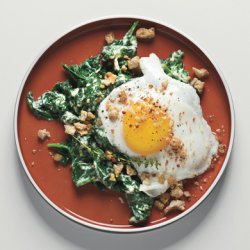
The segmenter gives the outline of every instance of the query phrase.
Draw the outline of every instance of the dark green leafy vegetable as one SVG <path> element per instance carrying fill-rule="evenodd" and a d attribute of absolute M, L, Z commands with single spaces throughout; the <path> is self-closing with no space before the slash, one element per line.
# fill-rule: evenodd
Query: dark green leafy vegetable
<path fill-rule="evenodd" d="M 98 158 L 97 157 L 94 161 L 95 171 L 96 169 L 96 174 L 98 178 L 99 182 L 101 182 L 106 188 L 111 189 L 112 189 L 115 183 L 115 181 L 112 181 L 110 178 L 110 174 L 114 173 L 114 171 L 113 167 L 111 163 L 107 161 L 102 161 Z"/>
<path fill-rule="evenodd" d="M 66 99 L 64 95 L 57 92 L 48 91 L 41 95 L 35 102 L 33 94 L 29 91 L 27 98 L 27 102 L 29 107 L 33 112 L 36 116 L 37 118 L 49 120 L 59 119 L 64 112 L 67 111 L 67 106 Z"/>
<path fill-rule="evenodd" d="M 114 88 L 119 86 L 125 83 L 131 79 L 133 77 L 132 72 L 128 72 L 124 73 L 121 71 L 119 71 L 116 79 L 114 84 Z"/>
<path fill-rule="evenodd" d="M 97 56 L 86 59 L 81 65 L 70 65 L 70 66 L 65 64 L 63 65 L 64 69 L 68 72 L 72 79 L 76 82 L 78 87 L 85 87 L 87 83 L 91 83 L 95 82 L 95 80 L 99 78 L 98 75 L 102 67 L 102 65 L 100 63 L 100 55 L 97 55 Z"/>
<path fill-rule="evenodd" d="M 80 65 L 63 65 L 64 68 L 75 82 L 80 89 L 75 98 L 76 102 L 74 107 L 79 107 L 85 110 L 95 112 L 101 101 L 103 99 L 107 96 L 109 92 L 107 90 L 103 91 L 100 87 L 101 83 L 101 78 L 103 73 L 105 72 L 101 72 L 103 67 L 100 63 L 100 55 L 95 56 L 97 57 L 92 57 L 87 59 Z"/>
<path fill-rule="evenodd" d="M 149 216 L 150 215 L 153 204 L 153 198 L 149 197 L 149 196 L 142 192 L 137 191 L 137 192 L 128 193 L 127 192 L 126 197 L 129 207 L 133 214 L 129 221 L 132 224 L 141 224 L 145 222 Z"/>
<path fill-rule="evenodd" d="M 53 87 L 52 91 L 55 92 L 63 94 L 68 97 L 69 95 L 70 97 L 72 90 L 73 92 L 73 88 L 72 85 L 70 85 L 69 81 L 63 81 L 65 82 L 61 82 L 55 83 L 57 84 Z"/>
<path fill-rule="evenodd" d="M 69 140 L 61 143 L 52 143 L 48 144 L 48 148 L 50 148 L 52 149 L 63 156 L 61 160 L 60 159 L 60 163 L 64 165 L 69 164 L 72 160 L 73 156 L 72 147 L 72 143 L 70 139 Z"/>
<path fill-rule="evenodd" d="M 95 139 L 99 146 L 101 146 L 106 149 L 110 149 L 111 145 L 103 130 L 96 124 L 95 124 L 93 128 L 93 135 Z"/>
<path fill-rule="evenodd" d="M 120 68 L 118 61 L 118 58 L 125 56 L 125 55 L 131 57 L 135 56 L 137 49 L 137 40 L 135 35 L 133 35 L 134 32 L 139 22 L 137 21 L 133 23 L 133 24 L 129 30 L 125 35 L 122 40 L 115 40 L 112 44 L 105 46 L 104 47 L 102 51 L 103 61 L 105 62 L 108 60 L 114 60 L 114 64 L 115 70 L 119 70 Z"/>
<path fill-rule="evenodd" d="M 61 121 L 65 124 L 72 124 L 79 121 L 79 117 L 68 111 L 66 111 L 61 117 Z"/>
<path fill-rule="evenodd" d="M 121 190 L 126 193 L 129 194 L 136 192 L 139 190 L 140 183 L 139 179 L 133 179 L 132 177 L 122 173 L 119 177 L 117 181 L 121 183 Z"/>
<path fill-rule="evenodd" d="M 60 82 L 55 85 L 52 91 L 56 93 L 59 93 L 64 95 L 65 96 L 68 108 L 68 111 L 72 111 L 70 112 L 74 114 L 79 114 L 80 110 L 83 108 L 84 104 L 85 95 L 84 92 L 84 88 L 73 88 L 69 81 L 64 81 L 66 82 Z"/>
<path fill-rule="evenodd" d="M 172 53 L 171 53 L 169 58 L 165 60 L 162 60 L 162 66 L 165 72 L 165 73 L 174 78 L 183 82 L 188 83 L 189 74 L 188 71 L 184 70 L 183 57 L 184 53 L 180 50 L 179 50 Z"/>
<path fill-rule="evenodd" d="M 82 109 L 84 109 L 86 100 L 85 89 L 83 88 L 76 88 L 71 93 L 71 95 L 68 99 L 69 106 L 72 113 L 79 114 Z"/>
<path fill-rule="evenodd" d="M 84 185 L 88 183 L 92 183 L 98 180 L 97 179 L 96 171 L 93 164 L 89 163 L 87 163 L 78 158 L 75 158 L 72 163 L 72 177 L 73 181 L 77 187 L 83 186 Z"/>

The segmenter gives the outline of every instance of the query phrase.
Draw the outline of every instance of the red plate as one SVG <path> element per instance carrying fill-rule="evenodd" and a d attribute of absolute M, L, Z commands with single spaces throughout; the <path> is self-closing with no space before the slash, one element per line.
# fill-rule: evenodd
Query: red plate
<path fill-rule="evenodd" d="M 69 218 L 79 223 L 98 229 L 117 232 L 126 232 L 145 231 L 166 225 L 186 215 L 196 207 L 206 198 L 220 178 L 226 166 L 233 142 L 234 120 L 232 103 L 228 88 L 219 70 L 203 50 L 186 36 L 164 24 L 147 19 L 126 17 L 104 18 L 83 24 L 62 36 L 45 49 L 31 67 L 22 83 L 18 96 L 15 115 L 16 141 L 18 150 L 24 169 L 32 183 L 44 199 L 57 210 Z M 62 167 L 54 163 L 47 147 L 47 141 L 41 143 L 37 137 L 37 130 L 44 128 L 50 131 L 52 136 L 49 142 L 61 142 L 65 137 L 62 124 L 54 121 L 50 122 L 36 119 L 29 110 L 26 103 L 26 94 L 31 90 L 36 98 L 44 92 L 51 89 L 56 82 L 65 80 L 66 76 L 61 64 L 80 64 L 83 60 L 100 52 L 104 44 L 104 35 L 112 30 L 117 38 L 121 38 L 135 20 L 140 20 L 141 27 L 155 27 L 157 34 L 152 43 L 139 43 L 138 56 L 147 56 L 154 51 L 160 58 L 167 58 L 171 52 L 180 49 L 185 53 L 184 63 L 187 70 L 192 73 L 191 66 L 203 67 L 209 70 L 210 75 L 206 83 L 205 91 L 201 99 L 201 103 L 204 116 L 214 131 L 219 131 L 219 135 L 223 143 L 227 144 L 227 152 L 205 173 L 197 179 L 199 186 L 192 184 L 187 184 L 187 189 L 192 195 L 191 200 L 186 205 L 186 210 L 181 213 L 174 213 L 165 218 L 161 212 L 153 209 L 148 224 L 142 227 L 134 227 L 128 224 L 128 219 L 131 215 L 126 203 L 121 202 L 121 195 L 110 191 L 99 192 L 93 185 L 87 185 L 81 188 L 74 187 L 71 178 L 71 171 L 69 167 Z M 35 149 L 36 153 L 31 152 Z"/>

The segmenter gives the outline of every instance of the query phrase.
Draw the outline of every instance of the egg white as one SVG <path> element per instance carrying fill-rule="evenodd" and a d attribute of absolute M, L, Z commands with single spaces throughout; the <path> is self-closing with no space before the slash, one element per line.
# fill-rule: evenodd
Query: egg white
<path fill-rule="evenodd" d="M 203 173 L 209 168 L 213 155 L 217 154 L 218 146 L 218 142 L 202 115 L 202 111 L 199 97 L 193 87 L 172 78 L 164 73 L 159 58 L 153 53 L 148 57 L 140 58 L 140 65 L 143 76 L 132 80 L 113 90 L 101 103 L 98 110 L 98 115 L 101 120 L 103 129 L 110 143 L 116 147 L 119 151 L 132 157 L 139 157 L 143 159 L 148 159 L 152 158 L 157 159 L 159 164 L 151 166 L 142 163 L 138 164 L 135 160 L 134 165 L 139 175 L 145 172 L 152 174 L 148 183 L 144 183 L 140 186 L 140 190 L 151 196 L 155 197 L 166 191 L 169 188 L 168 177 L 172 176 L 178 181 L 189 178 L 192 178 Z M 169 153 L 169 146 L 160 152 L 144 157 L 133 151 L 126 144 L 123 133 L 122 110 L 127 109 L 126 105 L 119 103 L 118 98 L 122 90 L 129 92 L 128 98 L 134 102 L 141 100 L 141 97 L 149 96 L 156 100 L 159 100 L 159 104 L 168 108 L 168 114 L 174 123 L 172 131 L 174 136 L 180 139 L 184 146 L 186 153 L 186 161 L 177 163 L 176 156 Z M 108 115 L 106 108 L 106 103 L 110 100 L 121 110 L 117 121 L 111 121 L 107 119 Z M 168 81 L 168 88 L 162 92 L 156 90 L 160 88 L 163 81 Z M 159 182 L 159 176 L 163 174 L 165 178 L 164 184 Z M 149 82 L 155 88 L 148 88 Z M 182 116 L 178 115 L 182 112 Z"/>

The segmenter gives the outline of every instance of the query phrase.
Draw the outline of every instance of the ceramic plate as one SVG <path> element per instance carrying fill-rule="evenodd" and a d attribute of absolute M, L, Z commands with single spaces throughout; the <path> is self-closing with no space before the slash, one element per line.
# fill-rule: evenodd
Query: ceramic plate
<path fill-rule="evenodd" d="M 164 226 L 179 219 L 193 210 L 205 199 L 215 186 L 225 169 L 232 147 L 234 128 L 233 106 L 227 85 L 218 68 L 208 55 L 195 42 L 179 31 L 163 23 L 145 18 L 129 17 L 107 17 L 85 23 L 71 30 L 57 39 L 44 50 L 33 63 L 25 76 L 18 95 L 15 116 L 15 128 L 16 142 L 20 158 L 24 169 L 30 180 L 36 189 L 47 202 L 58 211 L 67 217 L 81 224 L 97 229 L 116 232 L 133 232 L 144 231 Z M 186 69 L 192 72 L 192 66 L 199 68 L 203 67 L 209 70 L 210 75 L 206 83 L 205 91 L 201 99 L 201 104 L 204 116 L 213 130 L 216 131 L 223 143 L 227 144 L 227 152 L 206 172 L 197 179 L 199 186 L 195 185 L 191 182 L 187 184 L 187 189 L 192 195 L 190 201 L 186 203 L 186 208 L 184 212 L 173 213 L 167 218 L 154 208 L 147 224 L 142 227 L 135 227 L 128 224 L 128 220 L 131 215 L 127 205 L 121 202 L 120 195 L 109 191 L 100 192 L 92 185 L 87 185 L 81 188 L 76 188 L 72 182 L 70 167 L 62 167 L 55 164 L 45 142 L 41 143 L 37 137 L 37 131 L 42 128 L 46 128 L 52 135 L 50 142 L 60 142 L 66 138 L 64 132 L 62 124 L 55 121 L 50 122 L 36 119 L 27 107 L 26 100 L 27 93 L 31 90 L 36 98 L 44 92 L 51 89 L 56 82 L 65 80 L 66 76 L 61 64 L 79 64 L 86 58 L 100 53 L 104 43 L 104 35 L 112 30 L 117 38 L 121 38 L 135 20 L 139 20 L 142 27 L 155 27 L 157 35 L 152 43 L 139 43 L 138 50 L 138 56 L 147 56 L 154 51 L 160 58 L 167 58 L 171 52 L 180 49 L 185 52 L 184 63 Z M 31 153 L 35 148 L 36 154 Z"/>

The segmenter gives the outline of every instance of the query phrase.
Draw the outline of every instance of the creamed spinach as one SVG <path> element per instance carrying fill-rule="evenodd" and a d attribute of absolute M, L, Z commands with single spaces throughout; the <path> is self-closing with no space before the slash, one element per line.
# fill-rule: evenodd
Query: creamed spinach
<path fill-rule="evenodd" d="M 132 58 L 137 55 L 137 40 L 134 32 L 139 22 L 135 22 L 121 40 L 114 40 L 111 44 L 104 46 L 100 54 L 86 59 L 79 65 L 63 65 L 64 70 L 68 73 L 68 80 L 56 83 L 52 90 L 47 91 L 35 100 L 32 92 L 29 92 L 27 98 L 27 104 L 36 117 L 40 119 L 51 120 L 59 120 L 65 125 L 70 125 L 81 121 L 80 116 L 82 111 L 92 112 L 95 116 L 92 126 L 88 134 L 84 135 L 75 134 L 68 137 L 66 141 L 58 143 L 49 143 L 48 147 L 61 155 L 60 164 L 66 165 L 70 164 L 72 171 L 72 179 L 77 188 L 91 182 L 101 190 L 105 188 L 124 193 L 129 207 L 132 213 L 132 216 L 129 221 L 134 224 L 141 224 L 147 221 L 152 209 L 154 199 L 139 190 L 141 181 L 137 175 L 131 176 L 127 174 L 124 168 L 117 178 L 113 179 L 109 176 L 115 175 L 114 168 L 114 162 L 107 159 L 106 154 L 107 150 L 112 153 L 115 163 L 122 163 L 124 166 L 129 165 L 133 168 L 133 162 L 140 162 L 140 159 L 131 158 L 120 152 L 113 146 L 110 143 L 103 132 L 98 125 L 98 121 L 97 110 L 100 103 L 113 89 L 123 84 L 135 76 L 133 71 L 128 69 L 125 73 L 121 69 L 124 64 L 127 68 L 127 61 L 124 56 Z M 187 83 L 188 72 L 184 70 L 183 63 L 183 52 L 177 51 L 172 53 L 168 59 L 162 61 L 162 66 L 165 72 L 172 77 Z M 114 83 L 105 88 L 101 88 L 101 83 L 107 72 L 111 72 L 117 76 Z M 154 163 L 148 161 L 147 165 L 154 164 Z"/>

